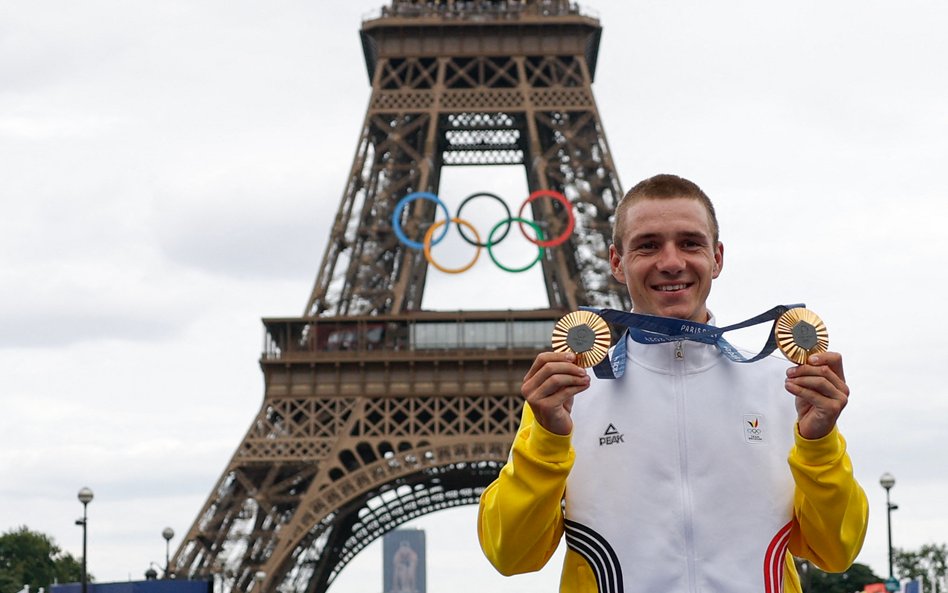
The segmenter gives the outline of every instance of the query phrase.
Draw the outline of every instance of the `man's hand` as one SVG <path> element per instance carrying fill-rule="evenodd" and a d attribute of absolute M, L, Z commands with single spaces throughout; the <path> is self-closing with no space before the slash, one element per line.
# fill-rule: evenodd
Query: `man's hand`
<path fill-rule="evenodd" d="M 847 403 L 850 391 L 845 381 L 841 354 L 833 352 L 827 352 L 810 356 L 806 364 L 788 369 L 785 387 L 796 399 L 799 433 L 805 439 L 818 439 L 830 433 Z"/>
<path fill-rule="evenodd" d="M 523 381 L 521 393 L 530 406 L 537 421 L 543 428 L 555 434 L 564 435 L 570 434 L 573 425 L 570 413 L 574 396 L 588 388 L 590 380 L 585 369 L 575 364 L 576 356 L 572 353 L 543 352 L 538 355 Z"/>

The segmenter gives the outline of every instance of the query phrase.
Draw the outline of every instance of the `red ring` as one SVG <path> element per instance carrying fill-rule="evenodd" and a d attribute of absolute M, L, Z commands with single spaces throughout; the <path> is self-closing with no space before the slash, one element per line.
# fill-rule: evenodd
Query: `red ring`
<path fill-rule="evenodd" d="M 555 247 L 564 243 L 569 237 L 574 229 L 575 223 L 575 218 L 572 210 L 572 206 L 566 197 L 561 193 L 551 190 L 537 190 L 530 194 L 526 200 L 522 204 L 518 213 L 518 217 L 523 217 L 524 208 L 531 202 L 541 197 L 549 197 L 561 202 L 568 216 L 568 222 L 567 227 L 562 234 L 552 239 L 545 241 L 541 241 L 533 239 L 526 233 L 523 222 L 519 223 L 522 233 L 528 241 L 540 247 Z"/>

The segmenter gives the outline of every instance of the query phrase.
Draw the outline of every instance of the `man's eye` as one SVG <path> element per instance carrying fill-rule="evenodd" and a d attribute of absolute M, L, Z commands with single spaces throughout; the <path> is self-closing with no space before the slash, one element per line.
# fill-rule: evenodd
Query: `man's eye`
<path fill-rule="evenodd" d="M 637 250 L 642 251 L 646 251 L 655 250 L 658 246 L 653 242 L 645 242 L 637 245 Z"/>

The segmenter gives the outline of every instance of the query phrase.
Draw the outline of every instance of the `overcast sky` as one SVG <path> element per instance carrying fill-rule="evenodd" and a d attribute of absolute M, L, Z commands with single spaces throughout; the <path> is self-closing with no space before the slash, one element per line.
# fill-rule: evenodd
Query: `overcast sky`
<path fill-rule="evenodd" d="M 184 536 L 262 403 L 261 317 L 302 314 L 345 183 L 370 91 L 358 36 L 360 21 L 382 2 L 164 0 L 160 2 L 0 0 L 0 531 L 23 525 L 47 533 L 74 556 L 81 554 L 79 487 L 96 491 L 89 509 L 89 568 L 99 581 L 139 579 L 151 562 L 164 563 L 164 526 Z M 877 480 L 886 470 L 896 475 L 893 543 L 909 548 L 948 540 L 948 471 L 945 313 L 948 209 L 947 4 L 937 0 L 798 2 L 602 0 L 587 7 L 605 26 L 594 90 L 623 187 L 658 172 L 675 172 L 697 181 L 717 203 L 726 263 L 709 301 L 720 323 L 734 323 L 780 303 L 805 302 L 827 322 L 832 349 L 842 351 L 852 396 L 840 424 L 873 512 L 861 561 L 886 574 L 885 495 Z M 555 591 L 559 557 L 537 575 L 507 579 L 494 574 L 476 547 L 473 506 L 427 516 L 409 525 L 427 529 L 430 591 Z M 539 274 L 516 279 L 530 285 L 516 301 L 486 289 L 511 280 L 483 259 L 467 277 L 430 272 L 426 307 L 543 307 Z M 505 169 L 491 180 L 447 170 L 442 190 L 450 200 L 494 188 L 516 208 L 525 189 L 522 173 Z M 347 567 L 331 590 L 340 593 L 381 591 L 380 546 L 372 545 Z"/>

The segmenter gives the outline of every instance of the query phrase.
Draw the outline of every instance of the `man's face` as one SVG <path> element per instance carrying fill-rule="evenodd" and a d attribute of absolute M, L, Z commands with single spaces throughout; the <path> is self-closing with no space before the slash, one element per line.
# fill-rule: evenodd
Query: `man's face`
<path fill-rule="evenodd" d="M 614 245 L 610 247 L 610 260 L 613 277 L 627 285 L 635 312 L 689 320 L 705 323 L 708 319 L 706 303 L 713 279 L 717 278 L 723 266 L 723 245 L 714 241 L 707 212 L 699 200 L 687 198 L 657 199 L 643 198 L 632 204 L 626 213 L 620 235 L 623 250 L 620 254 Z"/>

